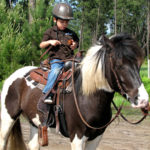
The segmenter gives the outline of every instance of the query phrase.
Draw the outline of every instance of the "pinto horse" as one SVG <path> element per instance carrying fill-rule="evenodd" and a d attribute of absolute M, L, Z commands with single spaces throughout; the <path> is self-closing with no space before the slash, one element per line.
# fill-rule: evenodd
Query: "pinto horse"
<path fill-rule="evenodd" d="M 132 107 L 137 108 L 145 108 L 148 104 L 148 100 L 149 98 L 139 75 L 140 68 L 144 58 L 143 50 L 138 45 L 135 39 L 128 35 L 124 34 L 119 34 L 109 39 L 105 37 L 101 38 L 101 43 L 91 47 L 82 61 L 79 67 L 75 70 L 74 87 L 78 105 L 83 118 L 90 126 L 97 127 L 104 127 L 99 129 L 92 129 L 89 127 L 82 121 L 75 104 L 73 93 L 64 94 L 64 114 L 67 126 L 68 136 L 70 139 L 72 150 L 95 150 L 98 145 L 107 126 L 104 126 L 110 122 L 112 116 L 111 103 L 115 92 L 122 94 L 130 102 Z M 37 110 L 37 104 L 42 91 L 30 82 L 26 80 L 24 76 L 30 71 L 37 67 L 29 66 L 18 70 L 8 77 L 3 86 L 1 97 L 1 125 L 0 146 L 0 150 L 10 149 L 13 150 L 23 150 L 27 149 L 26 146 L 31 150 L 39 150 L 40 146 L 38 142 L 38 126 L 41 125 L 45 118 L 43 114 Z M 29 122 L 33 130 L 31 138 L 28 145 L 24 144 L 21 132 L 20 123 L 20 117 L 21 113 Z"/>

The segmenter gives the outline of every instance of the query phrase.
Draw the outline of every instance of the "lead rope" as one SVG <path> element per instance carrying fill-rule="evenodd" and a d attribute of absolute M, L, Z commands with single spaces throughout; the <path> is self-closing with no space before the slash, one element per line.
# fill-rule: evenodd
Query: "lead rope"
<path fill-rule="evenodd" d="M 119 115 L 123 106 L 124 102 L 125 101 L 123 101 L 121 106 L 119 108 L 116 114 L 108 123 L 103 126 L 99 127 L 94 127 L 88 124 L 86 120 L 84 119 L 82 114 L 81 113 L 77 100 L 76 94 L 75 91 L 74 76 L 74 64 L 75 66 L 74 61 L 75 61 L 73 58 L 72 65 L 72 82 L 73 94 L 75 103 L 77 110 L 78 113 L 83 123 L 88 127 L 92 129 L 99 129 L 97 130 L 102 129 L 106 127 L 112 123 Z"/>

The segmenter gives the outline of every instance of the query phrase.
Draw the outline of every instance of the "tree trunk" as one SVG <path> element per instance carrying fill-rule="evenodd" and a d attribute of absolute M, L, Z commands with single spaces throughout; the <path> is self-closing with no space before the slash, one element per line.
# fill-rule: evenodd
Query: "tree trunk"
<path fill-rule="evenodd" d="M 33 13 L 35 9 L 36 5 L 36 0 L 29 0 L 29 8 L 28 6 L 29 10 L 29 24 L 32 24 L 33 20 Z"/>
<path fill-rule="evenodd" d="M 148 78 L 150 78 L 150 64 L 149 51 L 149 45 L 150 31 L 150 4 L 149 0 L 148 1 L 148 7 L 147 20 L 147 54 L 148 68 Z"/>
<path fill-rule="evenodd" d="M 83 32 L 84 24 L 83 26 L 84 16 L 84 7 L 82 10 L 82 17 L 80 29 L 80 36 L 79 40 L 80 38 L 78 50 L 79 52 L 83 46 Z"/>
<path fill-rule="evenodd" d="M 116 10 L 117 4 L 117 0 L 114 0 L 114 13 L 115 23 L 114 27 L 115 25 L 114 29 L 114 33 L 116 36 L 117 32 L 117 21 Z"/>
<path fill-rule="evenodd" d="M 150 80 L 150 59 L 148 59 L 148 77 Z"/>
<path fill-rule="evenodd" d="M 97 40 L 98 37 L 98 30 L 99 30 L 99 17 L 100 17 L 100 6 L 98 7 L 98 10 L 97 10 L 97 20 L 96 20 L 96 33 L 95 33 L 95 37 L 96 39 L 95 40 Z M 96 41 L 95 42 L 96 42 Z"/>
<path fill-rule="evenodd" d="M 124 8 L 122 8 L 122 12 L 121 16 L 122 14 L 121 21 L 121 32 L 125 31 L 124 30 Z"/>
<path fill-rule="evenodd" d="M 95 44 L 97 40 L 98 32 L 99 26 L 98 22 L 99 23 L 100 9 L 100 7 L 98 7 L 97 12 L 96 25 L 94 30 L 93 28 L 92 39 L 92 44 Z"/>
<path fill-rule="evenodd" d="M 79 40 L 80 38 L 79 45 L 78 51 L 80 51 L 82 47 L 83 39 L 83 21 L 81 23 L 80 32 L 80 36 Z M 82 20 L 83 20 L 83 19 L 82 18 Z"/>

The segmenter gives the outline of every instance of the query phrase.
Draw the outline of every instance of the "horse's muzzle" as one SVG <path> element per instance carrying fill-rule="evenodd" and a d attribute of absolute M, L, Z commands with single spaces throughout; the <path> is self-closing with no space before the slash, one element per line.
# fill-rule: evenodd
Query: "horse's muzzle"
<path fill-rule="evenodd" d="M 139 102 L 133 103 L 131 104 L 133 108 L 145 108 L 149 107 L 149 104 L 147 100 L 140 100 Z"/>
<path fill-rule="evenodd" d="M 133 108 L 145 108 L 149 107 L 149 96 L 143 84 L 141 84 L 141 85 L 138 89 L 137 97 L 136 95 L 135 97 L 130 99 L 129 97 L 129 99 Z"/>

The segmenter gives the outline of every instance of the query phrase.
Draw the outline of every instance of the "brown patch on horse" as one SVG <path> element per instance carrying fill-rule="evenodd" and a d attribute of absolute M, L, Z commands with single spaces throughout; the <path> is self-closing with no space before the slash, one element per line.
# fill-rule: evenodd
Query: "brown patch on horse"
<path fill-rule="evenodd" d="M 17 80 L 13 82 L 11 86 L 9 87 L 5 102 L 6 106 L 7 109 L 9 114 L 10 114 L 12 118 L 16 119 L 19 115 L 21 113 L 21 109 L 20 104 L 21 94 L 23 91 L 25 84 L 25 80 L 19 79 L 17 79 Z"/>
<path fill-rule="evenodd" d="M 40 89 L 36 88 L 31 89 L 31 87 L 26 85 L 26 81 L 23 77 L 23 79 L 19 79 L 15 80 L 9 88 L 8 91 L 5 102 L 8 112 L 13 119 L 15 119 L 22 113 L 26 112 L 26 117 L 28 117 L 31 123 L 32 121 L 32 119 L 36 117 L 36 114 L 38 114 L 40 118 L 39 118 L 41 122 L 44 122 L 45 118 L 42 113 L 40 113 L 37 109 L 37 103 L 42 92 Z"/>
<path fill-rule="evenodd" d="M 37 104 L 42 93 L 42 91 L 38 88 L 34 87 L 36 88 L 31 89 L 31 87 L 30 87 L 25 84 L 24 88 L 24 92 L 22 93 L 21 104 L 21 108 L 23 112 L 24 115 L 24 111 L 27 118 L 28 117 L 31 123 L 33 123 L 32 120 L 34 118 L 36 118 L 36 115 L 39 115 L 39 119 L 41 123 L 44 122 L 45 122 L 46 118 L 47 120 L 46 116 L 42 115 L 44 114 L 40 112 L 37 110 Z"/>

